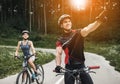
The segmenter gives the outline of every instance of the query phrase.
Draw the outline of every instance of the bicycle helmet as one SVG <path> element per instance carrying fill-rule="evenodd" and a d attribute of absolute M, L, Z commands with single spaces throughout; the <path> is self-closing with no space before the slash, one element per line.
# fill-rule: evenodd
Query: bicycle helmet
<path fill-rule="evenodd" d="M 58 20 L 58 25 L 60 25 L 65 18 L 67 18 L 71 19 L 71 16 L 67 14 L 64 14 L 60 16 Z"/>
<path fill-rule="evenodd" d="M 22 33 L 22 35 L 25 33 L 29 34 L 29 31 L 27 30 L 23 30 Z"/>

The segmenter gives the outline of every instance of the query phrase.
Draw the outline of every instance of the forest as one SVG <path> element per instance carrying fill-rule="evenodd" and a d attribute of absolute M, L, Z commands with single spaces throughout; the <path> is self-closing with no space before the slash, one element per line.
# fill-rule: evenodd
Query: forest
<path fill-rule="evenodd" d="M 120 18 L 120 1 L 118 0 L 86 0 L 86 7 L 82 9 L 82 8 L 80 9 L 74 8 L 71 2 L 72 1 L 74 2 L 74 0 L 4 0 L 0 0 L 0 38 L 11 37 L 15 35 L 20 33 L 23 29 L 26 29 L 30 31 L 31 32 L 35 32 L 38 34 L 56 34 L 60 33 L 60 30 L 57 24 L 57 21 L 60 15 L 64 14 L 68 14 L 72 16 L 73 28 L 82 28 L 86 26 L 90 23 L 94 21 L 97 15 L 101 12 L 108 1 L 110 2 L 109 9 L 107 15 L 108 19 L 106 23 L 103 23 L 98 30 L 90 35 L 89 38 L 97 41 L 112 40 L 119 43 L 120 41 Z"/>

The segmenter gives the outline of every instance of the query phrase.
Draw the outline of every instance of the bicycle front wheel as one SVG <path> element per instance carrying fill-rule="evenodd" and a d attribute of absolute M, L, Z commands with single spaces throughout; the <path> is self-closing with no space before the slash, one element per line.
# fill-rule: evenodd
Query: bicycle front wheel
<path fill-rule="evenodd" d="M 23 71 L 19 73 L 16 80 L 16 84 L 30 84 L 30 77 L 28 73 L 24 71 Z"/>
<path fill-rule="evenodd" d="M 42 66 L 43 65 L 37 65 L 36 67 L 37 69 L 37 73 L 38 71 L 37 75 L 37 79 L 36 80 L 37 84 L 43 84 L 44 78 L 44 70 Z"/>
<path fill-rule="evenodd" d="M 75 84 L 82 84 L 81 81 L 82 80 L 77 79 L 75 82 Z"/>

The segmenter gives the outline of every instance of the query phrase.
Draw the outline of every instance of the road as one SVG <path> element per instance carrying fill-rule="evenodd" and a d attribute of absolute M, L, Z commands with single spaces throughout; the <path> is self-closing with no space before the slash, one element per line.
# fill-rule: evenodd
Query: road
<path fill-rule="evenodd" d="M 88 66 L 93 65 L 100 65 L 100 69 L 96 70 L 95 69 L 96 74 L 90 74 L 94 82 L 94 84 L 119 84 L 120 82 L 120 73 L 114 70 L 114 67 L 110 66 L 108 61 L 104 60 L 106 59 L 104 58 L 103 57 L 96 54 L 85 52 L 86 61 L 86 65 Z M 53 70 L 55 67 L 55 60 L 54 60 L 48 63 L 43 65 L 43 66 L 45 73 L 45 77 L 44 84 L 64 84 L 63 81 L 64 77 L 62 76 L 56 76 L 58 77 L 54 76 L 57 74 L 53 72 Z M 3 79 L 0 79 L 0 84 L 15 84 L 15 82 L 17 74 L 16 75 L 12 75 L 7 77 Z M 42 49 L 36 48 L 36 50 L 42 50 L 44 52 L 50 52 L 54 54 L 55 54 L 55 50 L 53 49 Z M 64 54 L 63 53 L 62 59 L 64 58 Z M 64 63 L 62 63 L 62 66 L 64 66 Z"/>

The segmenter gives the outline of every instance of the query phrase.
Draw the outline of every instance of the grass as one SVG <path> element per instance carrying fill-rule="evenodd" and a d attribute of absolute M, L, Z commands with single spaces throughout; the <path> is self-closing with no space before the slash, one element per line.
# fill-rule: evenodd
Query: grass
<path fill-rule="evenodd" d="M 41 35 L 37 36 L 33 38 L 34 37 L 30 38 L 33 42 L 34 40 L 34 44 L 36 47 L 47 48 L 55 48 L 55 43 L 57 39 L 57 36 L 55 35 Z"/>
<path fill-rule="evenodd" d="M 12 46 L 17 45 L 17 39 L 7 38 L 0 38 L 0 45 L 14 45 Z"/>
<path fill-rule="evenodd" d="M 20 71 L 22 68 L 22 61 L 20 60 L 16 60 L 14 59 L 14 55 L 15 49 L 7 48 L 1 48 L 0 46 L 0 78 L 3 78 L 7 76 L 7 75 L 11 75 L 16 73 Z M 36 62 L 39 64 L 44 64 L 49 62 L 55 58 L 55 56 L 53 54 L 49 53 L 41 52 L 37 52 L 37 56 L 38 58 Z"/>
<path fill-rule="evenodd" d="M 112 42 L 112 44 L 104 42 L 97 42 L 99 43 L 93 42 L 87 42 L 85 43 L 86 47 L 85 45 L 85 51 L 95 53 L 103 56 L 107 59 L 105 60 L 109 60 L 110 61 L 110 65 L 114 66 L 116 68 L 114 69 L 120 72 L 120 63 L 119 65 L 120 61 L 120 45 L 114 44 Z"/>

